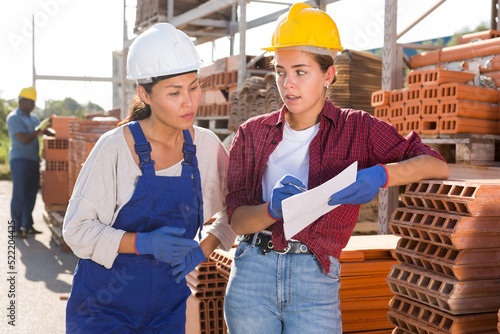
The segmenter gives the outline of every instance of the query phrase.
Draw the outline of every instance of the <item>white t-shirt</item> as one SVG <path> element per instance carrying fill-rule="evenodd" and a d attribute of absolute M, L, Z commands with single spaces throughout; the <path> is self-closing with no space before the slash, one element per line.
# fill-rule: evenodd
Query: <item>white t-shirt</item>
<path fill-rule="evenodd" d="M 307 129 L 299 131 L 293 130 L 285 120 L 284 125 L 283 138 L 276 148 L 270 156 L 266 164 L 262 181 L 263 193 L 263 199 L 265 202 L 270 201 L 272 190 L 276 184 L 283 176 L 288 174 L 296 177 L 302 181 L 307 187 L 308 183 L 309 161 L 309 148 L 310 144 L 319 131 L 319 123 Z"/>
<path fill-rule="evenodd" d="M 99 139 L 82 168 L 77 180 L 64 218 L 63 231 L 64 239 L 78 257 L 86 259 L 91 259 L 107 268 L 111 267 L 117 255 L 119 244 L 125 231 L 114 228 L 113 225 L 121 209 L 131 198 L 135 190 L 137 180 L 141 173 L 126 142 L 123 132 L 124 125 L 106 133 Z M 202 185 L 204 222 L 208 220 L 217 214 L 217 220 L 206 230 L 221 241 L 222 247 L 227 250 L 231 248 L 234 242 L 236 235 L 229 225 L 225 211 L 226 179 L 228 163 L 228 152 L 214 133 L 204 128 L 194 127 L 194 143 L 197 148 L 197 157 Z M 178 163 L 168 168 L 155 172 L 159 176 L 180 176 L 182 169 L 181 160 Z"/>

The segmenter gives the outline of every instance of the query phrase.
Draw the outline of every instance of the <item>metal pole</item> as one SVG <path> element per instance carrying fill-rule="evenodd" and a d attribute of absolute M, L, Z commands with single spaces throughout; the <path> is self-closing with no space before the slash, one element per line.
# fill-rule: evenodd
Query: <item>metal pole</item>
<path fill-rule="evenodd" d="M 397 66 L 401 63 L 397 61 L 397 23 L 397 0 L 385 0 L 385 16 L 384 41 L 382 63 L 382 90 L 391 90 L 399 88 L 397 85 L 400 80 L 397 80 L 398 73 L 402 72 L 402 68 L 398 71 Z M 390 217 L 398 205 L 399 187 L 391 187 L 384 189 L 380 189 L 378 195 L 379 202 L 378 213 L 378 234 L 389 234 L 388 224 Z"/>
<path fill-rule="evenodd" d="M 247 67 L 246 62 L 246 31 L 247 27 L 246 16 L 246 0 L 239 0 L 240 13 L 239 22 L 239 29 L 240 49 L 238 67 L 238 91 L 242 88 L 243 83 L 246 78 Z"/>
<path fill-rule="evenodd" d="M 128 101 L 127 90 L 126 67 L 127 51 L 128 49 L 126 41 L 128 40 L 127 32 L 126 15 L 126 0 L 123 0 L 123 42 L 121 62 L 121 95 L 120 118 L 125 119 L 128 113 Z"/>
<path fill-rule="evenodd" d="M 35 87 L 36 87 L 36 76 L 35 57 L 35 32 L 34 15 L 32 15 L 32 86 Z"/>

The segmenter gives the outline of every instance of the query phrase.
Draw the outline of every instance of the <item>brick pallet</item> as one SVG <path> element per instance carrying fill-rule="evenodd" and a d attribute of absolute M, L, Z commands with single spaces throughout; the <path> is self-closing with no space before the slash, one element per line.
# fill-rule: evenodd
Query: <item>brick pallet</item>
<path fill-rule="evenodd" d="M 400 264 L 393 265 L 387 279 L 390 288 L 396 295 L 391 301 L 388 316 L 395 328 L 394 333 L 494 333 L 497 329 L 498 320 L 497 313 L 500 307 L 500 270 L 497 265 L 500 258 L 500 202 L 497 197 L 500 186 L 500 180 L 468 180 L 424 181 L 408 185 L 402 199 L 407 208 L 398 208 L 392 216 L 389 227 L 394 234 L 401 237 L 394 253 Z"/>

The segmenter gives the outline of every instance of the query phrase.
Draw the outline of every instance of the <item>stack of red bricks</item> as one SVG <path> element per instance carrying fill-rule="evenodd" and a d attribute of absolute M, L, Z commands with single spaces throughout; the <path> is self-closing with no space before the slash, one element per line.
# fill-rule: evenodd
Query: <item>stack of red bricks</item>
<path fill-rule="evenodd" d="M 500 134 L 500 119 L 499 92 L 498 88 L 474 85 L 474 79 L 481 75 L 489 77 L 490 84 L 496 82 L 500 88 L 500 38 L 495 34 L 490 33 L 486 36 L 494 39 L 477 42 L 470 42 L 466 35 L 462 40 L 463 44 L 413 56 L 411 60 L 413 70 L 406 77 L 406 89 L 387 91 L 382 90 L 372 93 L 372 104 L 375 108 L 375 116 L 394 125 L 401 134 L 405 135 L 413 131 L 422 134 L 452 134 L 459 133 Z M 455 68 L 458 62 L 465 64 L 458 70 L 450 70 L 446 68 Z"/>
<path fill-rule="evenodd" d="M 408 185 L 402 199 L 407 208 L 398 208 L 391 217 L 390 228 L 393 233 L 401 238 L 394 253 L 400 263 L 393 266 L 387 278 L 391 290 L 396 294 L 390 303 L 389 319 L 396 328 L 393 333 L 496 333 L 500 303 L 500 202 L 500 180 L 471 180 L 449 181 L 422 181 Z"/>
<path fill-rule="evenodd" d="M 393 295 L 385 281 L 392 265 L 398 263 L 392 253 L 395 248 L 399 238 L 391 235 L 379 236 L 353 236 L 340 256 L 341 268 L 340 306 L 342 314 L 343 333 L 390 334 L 393 328 L 387 317 L 388 305 Z M 230 274 L 232 262 L 234 258 L 235 248 L 228 251 L 217 249 L 211 254 L 210 259 L 216 263 L 216 268 L 221 276 L 228 280 Z"/>
<path fill-rule="evenodd" d="M 74 120 L 70 122 L 68 127 L 70 136 L 69 143 L 69 163 L 68 186 L 68 192 L 70 197 L 71 195 L 79 173 L 83 164 L 87 158 L 95 144 L 101 135 L 117 126 L 117 121 L 99 121 L 74 119 Z"/>
<path fill-rule="evenodd" d="M 209 259 L 208 261 L 202 263 L 192 272 L 186 276 L 186 280 L 191 290 L 192 294 L 187 300 L 186 319 L 186 334 L 227 334 L 227 329 L 224 320 L 223 310 L 224 302 L 224 296 L 227 279 L 220 275 L 217 270 L 216 263 Z"/>
<path fill-rule="evenodd" d="M 42 157 L 45 161 L 45 167 L 41 174 L 41 181 L 42 197 L 46 207 L 52 207 L 57 206 L 64 209 L 69 201 L 68 186 L 69 162 L 69 122 L 78 119 L 75 117 L 63 117 L 53 115 L 51 118 L 51 128 L 56 132 L 54 137 L 43 136 L 43 140 Z"/>

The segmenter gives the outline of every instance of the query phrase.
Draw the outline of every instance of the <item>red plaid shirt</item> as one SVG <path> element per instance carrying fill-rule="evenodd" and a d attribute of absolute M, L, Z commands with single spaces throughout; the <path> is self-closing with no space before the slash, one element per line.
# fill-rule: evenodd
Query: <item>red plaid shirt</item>
<path fill-rule="evenodd" d="M 309 146 L 309 167 L 308 188 L 312 189 L 334 177 L 355 161 L 358 161 L 358 169 L 364 169 L 375 165 L 401 161 L 420 155 L 427 154 L 444 160 L 440 154 L 421 142 L 420 138 L 414 131 L 406 138 L 402 137 L 394 127 L 372 116 L 366 112 L 349 109 L 343 110 L 335 106 L 327 99 L 321 115 L 319 131 Z M 269 157 L 283 137 L 283 128 L 286 105 L 281 110 L 253 118 L 240 126 L 231 147 L 228 177 L 228 193 L 226 198 L 227 212 L 230 220 L 235 209 L 242 205 L 257 205 L 263 203 L 262 184 L 264 168 Z M 325 271 L 329 272 L 330 261 L 327 255 L 339 258 L 342 250 L 346 245 L 358 219 L 359 205 L 341 205 L 318 219 L 293 238 L 306 244 L 316 257 Z M 268 228 L 273 234 L 272 239 L 276 249 L 284 249 L 287 245 L 283 228 L 283 220 L 279 220 Z"/>

